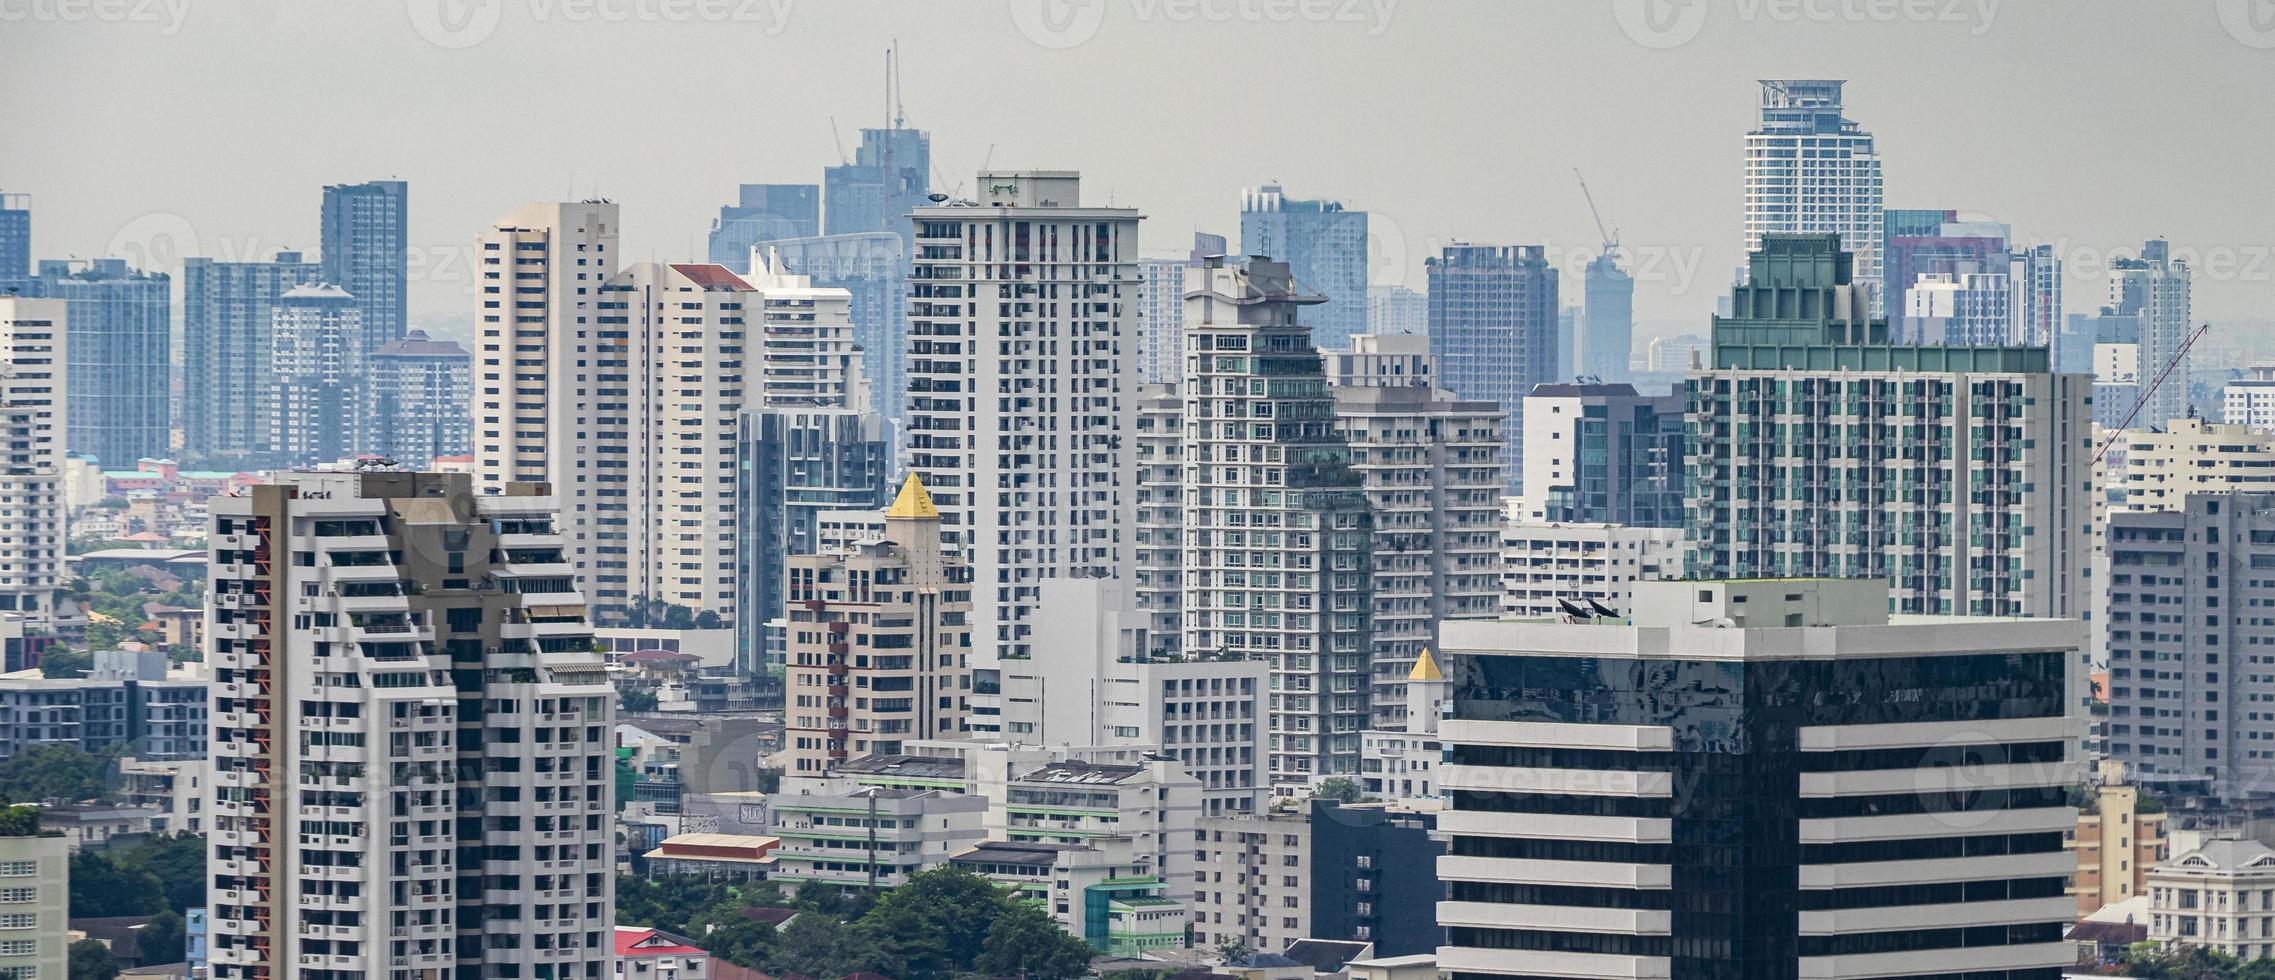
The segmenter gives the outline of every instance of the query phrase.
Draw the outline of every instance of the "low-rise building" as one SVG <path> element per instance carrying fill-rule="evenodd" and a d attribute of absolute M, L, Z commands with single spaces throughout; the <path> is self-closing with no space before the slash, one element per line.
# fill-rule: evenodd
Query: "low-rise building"
<path fill-rule="evenodd" d="M 1122 836 L 1131 839 L 1135 863 L 1161 880 L 1163 896 L 1180 901 L 1188 900 L 1194 892 L 1194 844 L 1201 807 L 1199 785 L 1176 761 L 1153 756 L 1135 764 L 1107 764 L 1072 760 L 1055 762 L 1009 776 L 999 794 L 983 786 L 989 804 L 988 825 L 990 839 L 1080 844 L 1100 836 Z"/>
<path fill-rule="evenodd" d="M 773 835 L 782 841 L 774 850 L 775 868 L 770 877 L 788 883 L 815 881 L 843 885 L 893 887 L 906 882 L 908 875 L 944 864 L 986 838 L 983 823 L 989 803 L 982 798 L 938 791 L 867 788 L 848 792 L 780 794 L 772 798 Z"/>
<path fill-rule="evenodd" d="M 710 955 L 686 938 L 652 929 L 620 925 L 614 927 L 614 974 L 617 980 L 708 980 Z"/>
<path fill-rule="evenodd" d="M 1195 893 L 1193 943 L 1197 946 L 1243 945 L 1254 951 L 1284 950 L 1300 940 L 1317 939 L 1374 944 L 1373 955 L 1403 955 L 1434 950 L 1444 939 L 1434 911 L 1442 892 L 1436 866 L 1444 845 L 1430 839 L 1436 818 L 1428 812 L 1391 804 L 1344 804 L 1314 798 L 1308 810 L 1203 820 L 1198 848 L 1203 871 Z"/>
<path fill-rule="evenodd" d="M 2199 418 L 2172 419 L 2163 429 L 2128 430 L 2122 435 L 2127 449 L 2122 483 L 2125 505 L 2132 510 L 2160 511 L 2179 510 L 2188 494 L 2237 490 L 2275 491 L 2275 433 L 2237 425 L 2213 423 Z"/>
<path fill-rule="evenodd" d="M 2113 781 L 2095 788 L 2095 798 L 2090 810 L 2081 813 L 2071 842 L 2079 861 L 2070 889 L 2078 901 L 2078 914 L 2085 917 L 2104 907 L 2144 894 L 2150 870 L 2167 856 L 2166 815 L 2161 809 L 2153 809 L 2137 787 Z"/>
<path fill-rule="evenodd" d="M 1163 896 L 1164 883 L 1149 864 L 1138 862 L 1132 838 L 1106 835 L 1077 844 L 1030 841 L 988 841 L 958 856 L 950 863 L 1013 889 L 1019 897 L 1038 903 L 1070 934 L 1085 940 L 1095 950 L 1106 955 L 1136 957 L 1158 950 L 1180 948 L 1186 944 L 1188 911 L 1184 903 Z"/>
<path fill-rule="evenodd" d="M 122 839 L 139 839 L 150 834 L 161 812 L 150 808 L 107 804 L 45 806 L 40 817 L 43 828 L 61 833 L 70 851 L 101 850 Z"/>
<path fill-rule="evenodd" d="M 2149 941 L 2205 947 L 2247 960 L 2275 956 L 2275 849 L 2253 839 L 2217 839 L 2200 841 L 2153 868 L 2148 875 Z"/>
<path fill-rule="evenodd" d="M 775 837 L 706 833 L 682 833 L 665 839 L 644 855 L 651 875 L 692 875 L 711 880 L 763 879 L 776 863 L 772 853 L 781 841 Z"/>
<path fill-rule="evenodd" d="M 127 805 L 154 811 L 151 833 L 204 835 L 206 828 L 204 809 L 204 785 L 209 763 L 204 760 L 153 761 L 127 757 L 119 760 L 119 799 Z"/>

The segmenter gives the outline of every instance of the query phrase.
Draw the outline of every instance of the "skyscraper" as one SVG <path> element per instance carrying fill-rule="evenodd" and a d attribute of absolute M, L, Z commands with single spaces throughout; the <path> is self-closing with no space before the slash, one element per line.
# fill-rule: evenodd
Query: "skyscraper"
<path fill-rule="evenodd" d="M 1975 346 L 2021 345 L 2014 331 L 2019 322 L 2011 306 L 2017 297 L 2008 273 L 1969 273 L 1923 273 L 1913 282 L 1904 299 L 1902 340 L 1912 343 Z"/>
<path fill-rule="evenodd" d="M 897 233 L 906 242 L 910 237 L 909 214 L 929 202 L 931 166 L 928 132 L 904 127 L 863 129 L 854 162 L 824 169 L 823 234 L 836 235 L 886 231 Z"/>
<path fill-rule="evenodd" d="M 208 794 L 210 955 L 215 980 L 444 975 L 597 978 L 608 976 L 616 853 L 611 827 L 614 697 L 564 554 L 554 501 L 538 486 L 510 483 L 485 496 L 465 474 L 298 473 L 213 502 L 208 600 L 212 772 Z"/>
<path fill-rule="evenodd" d="M 38 286 L 41 295 L 66 301 L 69 363 L 66 373 L 68 400 L 66 447 L 70 452 L 92 456 L 108 467 L 131 468 L 139 459 L 170 457 L 172 353 L 171 349 L 170 280 L 166 275 L 133 271 L 120 259 L 41 260 Z"/>
<path fill-rule="evenodd" d="M 57 616 L 56 592 L 62 585 L 62 559 L 66 551 L 65 508 L 61 484 L 67 411 L 67 330 L 65 301 L 0 296 L 0 444 L 8 447 L 0 464 L 0 569 L 0 612 L 22 616 L 25 624 L 39 631 L 53 630 Z"/>
<path fill-rule="evenodd" d="M 1368 212 L 1348 209 L 1335 200 L 1290 198 L 1277 183 L 1242 191 L 1241 246 L 1243 255 L 1268 257 L 1288 264 L 1299 288 L 1326 301 L 1304 314 L 1318 349 L 1344 349 L 1351 336 L 1368 332 L 1369 254 Z"/>
<path fill-rule="evenodd" d="M 1398 285 L 1370 286 L 1367 333 L 1377 336 L 1425 335 L 1428 330 L 1428 298 L 1426 293 Z"/>
<path fill-rule="evenodd" d="M 320 256 L 324 279 L 353 295 L 364 330 L 363 353 L 367 358 L 383 345 L 402 337 L 407 329 L 407 277 L 408 267 L 407 184 L 396 179 L 354 184 L 327 185 L 323 192 Z"/>
<path fill-rule="evenodd" d="M 2086 606 L 2093 449 L 2085 376 L 2055 374 L 2045 348 L 1896 345 L 1889 342 L 1886 321 L 1870 317 L 1846 252 L 1828 235 L 1770 235 L 1751 259 L 1748 282 L 1733 291 L 1733 317 L 1715 317 L 1709 367 L 1692 373 L 1686 385 L 1688 425 L 1689 574 L 1697 578 L 1872 578 L 1889 582 L 1899 612 L 1952 615 L 2083 616 Z"/>
<path fill-rule="evenodd" d="M 1885 314 L 1900 341 L 1912 336 L 1899 326 L 1911 307 L 1907 295 L 1923 275 L 1959 276 L 1972 273 L 2007 273 L 2010 231 L 2007 225 L 1983 220 L 1962 220 L 1957 210 L 1893 209 L 1885 211 L 1881 247 L 1881 278 L 1876 281 Z"/>
<path fill-rule="evenodd" d="M 761 674 L 779 665 L 766 663 L 768 624 L 784 617 L 783 586 L 788 557 L 821 552 L 819 514 L 830 511 L 873 511 L 885 506 L 889 478 L 890 442 L 883 419 L 863 406 L 746 408 L 738 417 L 735 444 L 735 576 L 739 584 L 733 618 L 737 639 L 737 666 L 747 674 Z"/>
<path fill-rule="evenodd" d="M 2191 271 L 2187 262 L 2171 258 L 2167 241 L 2158 238 L 2144 243 L 2139 257 L 2112 260 L 2109 275 L 2108 311 L 2140 318 L 2139 367 L 2143 392 L 2133 426 L 2159 427 L 2189 414 L 2187 383 L 2190 367 L 2183 348 L 2194 328 L 2191 318 Z"/>
<path fill-rule="evenodd" d="M 820 234 L 821 187 L 810 184 L 741 184 L 738 189 L 738 203 L 721 207 L 708 235 L 709 263 L 733 269 L 747 268 L 752 245 L 789 238 L 809 238 Z"/>
<path fill-rule="evenodd" d="M 1627 381 L 1633 349 L 1633 303 L 1634 281 L 1628 271 L 1621 266 L 1617 254 L 1607 251 L 1592 259 L 1584 269 L 1583 298 L 1580 327 L 1576 336 L 1575 371 L 1576 375 L 1592 377 L 1601 383 L 1621 383 Z"/>
<path fill-rule="evenodd" d="M 370 413 L 367 360 L 359 304 L 345 291 L 332 284 L 298 285 L 279 296 L 272 312 L 270 383 L 275 387 L 268 424 L 270 456 L 284 467 L 308 467 L 341 459 L 366 451 Z"/>
<path fill-rule="evenodd" d="M 1498 246 L 1453 244 L 1428 262 L 1430 351 L 1438 363 L 1440 385 L 1462 398 L 1497 402 L 1505 415 L 1504 476 L 1513 483 L 1523 471 L 1524 397 L 1538 385 L 1556 380 L 1557 328 L 1560 309 L 1557 272 L 1546 260 L 1544 246 Z"/>
<path fill-rule="evenodd" d="M 842 552 L 789 558 L 785 734 L 789 778 L 814 778 L 852 757 L 899 754 L 907 740 L 956 737 L 967 730 L 973 679 L 973 569 L 947 546 L 940 513 L 915 474 L 908 476 L 886 514 L 884 539 Z"/>
<path fill-rule="evenodd" d="M 28 291 L 33 270 L 31 246 L 31 217 L 29 195 L 0 193 L 0 294 Z"/>
<path fill-rule="evenodd" d="M 1681 527 L 1684 521 L 1685 405 L 1682 395 L 1642 395 L 1626 384 L 1554 384 L 1538 386 L 1526 397 L 1525 466 L 1519 486 L 1523 519 L 1533 522 L 1610 524 L 1649 527 Z"/>
<path fill-rule="evenodd" d="M 906 416 L 908 345 L 905 337 L 908 246 L 900 232 L 876 231 L 767 242 L 768 257 L 782 273 L 808 276 L 815 286 L 845 291 L 849 298 L 849 314 L 867 382 L 868 409 L 891 421 L 897 430 Z"/>
<path fill-rule="evenodd" d="M 1182 601 L 1186 655 L 1213 652 L 1274 659 L 1268 773 L 1280 792 L 1296 792 L 1325 778 L 1357 774 L 1362 732 L 1371 722 L 1374 525 L 1361 473 L 1353 468 L 1350 447 L 1337 426 L 1336 401 L 1298 307 L 1318 303 L 1278 260 L 1255 259 L 1237 267 L 1213 258 L 1188 282 L 1187 373 L 1182 384 L 1184 437 Z"/>
<path fill-rule="evenodd" d="M 2008 275 L 2017 296 L 2010 306 L 2017 325 L 2010 333 L 2016 343 L 2031 346 L 2047 346 L 2053 344 L 2063 325 L 2064 303 L 2062 288 L 2064 266 L 2053 245 L 2041 243 L 2014 250 L 2008 256 Z"/>
<path fill-rule="evenodd" d="M 402 338 L 379 348 L 367 366 L 373 415 L 366 450 L 380 454 L 410 469 L 427 469 L 436 456 L 467 454 L 471 446 L 472 361 L 470 353 L 455 342 L 433 340 L 423 330 L 411 330 Z"/>
<path fill-rule="evenodd" d="M 1438 731 L 1447 749 L 1435 779 L 1451 800 L 1437 827 L 1451 839 L 1437 870 L 1449 889 L 1436 909 L 1448 933 L 1435 965 L 1461 977 L 1969 977 L 2057 980 L 2076 955 L 2062 937 L 2077 910 L 2065 887 L 2078 859 L 2064 844 L 2079 818 L 2067 795 L 2083 773 L 2076 756 L 2085 686 L 2073 663 L 2085 636 L 2080 622 L 1985 618 L 1892 620 L 1883 582 L 1789 580 L 1638 582 L 1632 618 L 1448 624 L 1442 653 L 1453 694 Z"/>
<path fill-rule="evenodd" d="M 970 562 L 979 591 L 973 609 L 974 667 L 993 671 L 1001 658 L 1033 656 L 1030 617 L 1040 581 L 1055 577 L 1120 577 L 1130 562 L 1135 503 L 1133 458 L 1128 446 L 1137 392 L 1135 354 L 1138 211 L 1082 206 L 1078 174 L 1070 171 L 991 171 L 978 174 L 979 201 L 918 209 L 915 218 L 920 254 L 909 279 L 909 469 L 921 476 L 941 512 L 943 532 Z"/>
<path fill-rule="evenodd" d="M 1746 250 L 1758 252 L 1766 235 L 1777 233 L 1837 233 L 1842 248 L 1853 254 L 1857 282 L 1876 285 L 1882 281 L 1883 193 L 1882 167 L 1871 135 L 1843 115 L 1842 80 L 1762 80 L 1759 123 L 1745 138 Z M 1886 296 L 1871 295 L 1867 309 L 1872 316 L 1884 315 Z"/>
<path fill-rule="evenodd" d="M 1226 254 L 1227 244 L 1224 236 L 1195 232 L 1190 250 L 1181 258 L 1140 258 L 1139 263 L 1138 332 L 1137 339 L 1138 359 L 1141 366 L 1139 383 L 1176 386 L 1184 371 L 1183 327 L 1184 293 L 1187 269 L 1198 268 L 1206 256 Z"/>
<path fill-rule="evenodd" d="M 268 463 L 269 425 L 276 388 L 271 382 L 271 334 L 278 297 L 293 288 L 321 281 L 321 266 L 292 251 L 280 251 L 269 261 L 221 262 L 201 257 L 186 258 L 183 269 L 182 425 L 185 457 L 202 466 L 254 466 Z"/>

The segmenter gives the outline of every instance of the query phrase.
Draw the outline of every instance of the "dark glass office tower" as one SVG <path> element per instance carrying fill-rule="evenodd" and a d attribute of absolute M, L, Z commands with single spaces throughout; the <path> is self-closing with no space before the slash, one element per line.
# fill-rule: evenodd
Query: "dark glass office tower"
<path fill-rule="evenodd" d="M 2077 779 L 2074 656 L 2084 637 L 2077 620 L 1889 617 L 1886 585 L 1873 580 L 1768 580 L 1640 583 L 1634 620 L 1448 622 L 1443 639 L 1453 688 L 1439 786 L 1452 800 L 1438 827 L 1450 837 L 1439 920 L 1449 933 L 1437 965 L 1456 980 L 1508 977 L 1652 976 L 1683 980 L 1912 976 L 1978 980 L 2054 980 L 2075 955 L 2061 937 L 2076 908 L 2065 887 L 2076 862 L 2062 841 L 2077 819 L 2065 791 Z"/>

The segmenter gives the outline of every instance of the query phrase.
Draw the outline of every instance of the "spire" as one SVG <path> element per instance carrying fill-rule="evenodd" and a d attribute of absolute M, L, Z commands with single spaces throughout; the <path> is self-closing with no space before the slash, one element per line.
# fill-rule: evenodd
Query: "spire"
<path fill-rule="evenodd" d="M 932 499 L 916 473 L 911 472 L 900 489 L 896 498 L 886 514 L 887 519 L 939 520 L 940 515 Z"/>
<path fill-rule="evenodd" d="M 1425 647 L 1421 650 L 1417 661 L 1409 676 L 1409 681 L 1442 681 L 1444 678 L 1429 649 Z"/>

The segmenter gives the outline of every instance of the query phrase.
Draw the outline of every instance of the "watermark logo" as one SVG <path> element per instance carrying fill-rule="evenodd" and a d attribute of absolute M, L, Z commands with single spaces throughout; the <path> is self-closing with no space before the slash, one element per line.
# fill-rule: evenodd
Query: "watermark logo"
<path fill-rule="evenodd" d="M 413 28 L 420 37 L 438 47 L 446 49 L 461 49 L 481 43 L 494 33 L 502 16 L 503 0 L 408 0 L 407 10 Z"/>
<path fill-rule="evenodd" d="M 1386 31 L 1399 0 L 1127 0 L 1123 5 L 1130 19 L 1140 23 L 1275 24 L 1338 24 L 1364 27 L 1369 37 Z M 1060 50 L 1075 47 L 1095 38 L 1104 25 L 1108 0 L 1014 0 L 1011 10 L 1012 23 L 1025 38 L 1042 47 Z"/>
<path fill-rule="evenodd" d="M 1647 48 L 1663 50 L 1681 46 L 1694 39 L 1702 29 L 1707 18 L 1707 0 L 1614 0 L 1613 15 L 1624 33 L 1637 43 Z"/>
<path fill-rule="evenodd" d="M 1103 24 L 1105 11 L 1105 0 L 1015 0 L 1011 7 L 1011 17 L 1015 26 L 1024 37 L 1043 48 L 1064 49 L 1078 46 L 1093 38 Z"/>
<path fill-rule="evenodd" d="M 184 26 L 190 0 L 0 0 L 0 24 L 26 23 L 121 23 L 158 25 L 161 36 L 173 37 Z"/>
<path fill-rule="evenodd" d="M 2262 50 L 2275 50 L 2275 0 L 2216 0 L 2217 15 L 2224 30 L 2234 39 L 2245 46 Z"/>
<path fill-rule="evenodd" d="M 1913 23 L 1962 25 L 1970 36 L 1979 36 L 1990 31 L 2002 0 L 1734 0 L 1730 14 L 1742 23 L 1851 23 L 1874 24 Z M 1645 47 L 1662 50 L 1678 47 L 1696 38 L 1708 20 L 1710 0 L 1614 0 L 1614 18 L 1628 38 Z"/>
<path fill-rule="evenodd" d="M 794 0 L 524 0 L 526 17 L 531 23 L 634 24 L 730 23 L 758 25 L 765 35 L 779 34 L 787 25 Z M 412 27 L 419 36 L 438 47 L 454 50 L 472 47 L 492 37 L 502 22 L 508 0 L 405 0 Z"/>
<path fill-rule="evenodd" d="M 145 272 L 179 273 L 185 258 L 202 255 L 199 238 L 192 223 L 182 215 L 170 212 L 154 212 L 139 216 L 125 224 L 110 237 L 103 252 L 105 256 L 126 260 L 129 266 Z"/>

